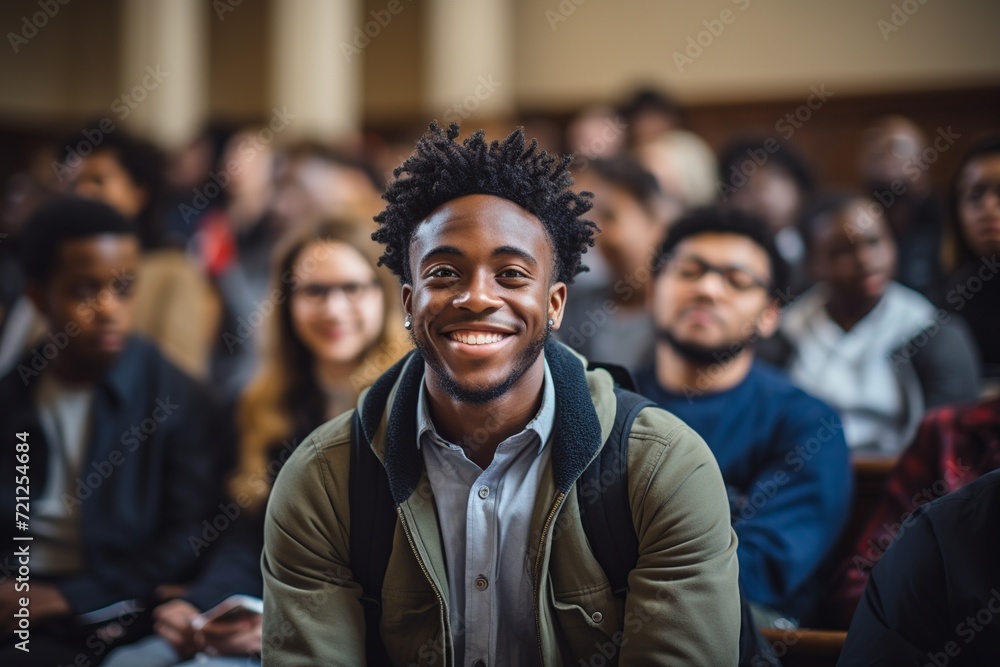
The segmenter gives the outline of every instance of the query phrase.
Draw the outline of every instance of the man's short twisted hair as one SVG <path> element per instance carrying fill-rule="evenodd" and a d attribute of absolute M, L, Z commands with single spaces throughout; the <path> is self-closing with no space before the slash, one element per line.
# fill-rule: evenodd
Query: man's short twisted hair
<path fill-rule="evenodd" d="M 539 149 L 534 139 L 526 146 L 523 130 L 518 128 L 502 142 L 497 141 L 487 144 L 482 129 L 460 144 L 455 140 L 459 134 L 459 125 L 453 122 L 445 131 L 432 121 L 427 132 L 418 140 L 415 153 L 392 172 L 395 178 L 383 196 L 388 206 L 374 219 L 380 226 L 371 238 L 387 247 L 379 260 L 405 283 L 410 283 L 409 246 L 416 226 L 444 203 L 467 195 L 484 194 L 504 198 L 520 206 L 540 220 L 553 246 L 556 264 L 554 272 L 557 280 L 568 284 L 581 269 L 580 260 L 583 253 L 594 245 L 595 223 L 580 218 L 592 207 L 590 193 L 577 194 L 568 188 L 573 184 L 569 172 L 570 156 L 559 158 Z"/>

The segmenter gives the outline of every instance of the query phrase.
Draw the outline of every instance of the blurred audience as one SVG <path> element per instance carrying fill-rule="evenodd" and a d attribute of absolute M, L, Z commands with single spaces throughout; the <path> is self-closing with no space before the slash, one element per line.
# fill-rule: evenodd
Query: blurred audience
<path fill-rule="evenodd" d="M 674 131 L 683 129 L 685 125 L 682 110 L 676 101 L 669 95 L 655 88 L 643 87 L 636 90 L 620 109 L 628 128 L 628 144 L 630 148 L 637 149 L 654 142 Z"/>
<path fill-rule="evenodd" d="M 947 312 L 935 309 L 925 297 L 893 280 L 896 261 L 895 243 L 888 224 L 870 199 L 849 195 L 831 195 L 814 202 L 803 215 L 802 225 L 809 265 L 818 283 L 785 311 L 779 338 L 768 354 L 779 364 L 787 367 L 794 382 L 832 405 L 842 416 L 846 438 L 853 451 L 885 456 L 896 456 L 911 439 L 926 409 L 978 397 L 980 376 L 975 344 L 963 322 Z"/>
<path fill-rule="evenodd" d="M 800 155 L 789 146 L 770 137 L 765 139 L 747 139 L 732 142 L 721 151 L 719 160 L 718 187 L 721 200 L 764 219 L 773 231 L 777 248 L 791 268 L 790 284 L 782 298 L 783 306 L 808 287 L 809 279 L 805 266 L 805 246 L 796 223 L 804 204 L 812 197 L 815 187 L 811 168 Z"/>
<path fill-rule="evenodd" d="M 688 130 L 675 130 L 636 149 L 635 154 L 640 163 L 656 177 L 662 190 L 683 207 L 688 208 L 709 204 L 716 199 L 716 158 L 710 147 L 698 136 Z"/>
<path fill-rule="evenodd" d="M 74 192 L 81 196 L 101 201 L 111 206 L 134 224 L 142 244 L 142 253 L 136 285 L 135 318 L 136 331 L 156 343 L 170 360 L 194 377 L 208 377 L 209 353 L 218 330 L 220 305 L 196 263 L 190 259 L 182 248 L 170 243 L 163 233 L 162 206 L 165 161 L 162 153 L 148 142 L 134 138 L 117 129 L 103 137 L 102 143 L 83 159 L 75 175 Z"/>
<path fill-rule="evenodd" d="M 851 469 L 839 418 L 830 407 L 792 385 L 781 372 L 756 359 L 756 342 L 773 334 L 779 323 L 778 287 L 786 283 L 788 271 L 765 221 L 733 208 L 716 207 L 695 210 L 674 223 L 659 250 L 660 260 L 652 291 L 652 309 L 658 338 L 655 362 L 638 373 L 639 391 L 679 417 L 703 437 L 715 455 L 729 490 L 733 527 L 739 539 L 738 554 L 741 582 L 759 626 L 808 620 L 823 590 L 822 565 L 845 523 L 850 505 Z"/>
<path fill-rule="evenodd" d="M 565 151 L 576 157 L 588 159 L 600 158 L 609 159 L 622 155 L 626 147 L 628 125 L 623 116 L 610 106 L 594 106 L 583 110 L 570 119 L 565 132 Z"/>
<path fill-rule="evenodd" d="M 1000 521 L 1000 471 L 994 471 L 956 492 L 916 509 L 907 527 L 872 572 L 859 607 L 853 619 L 837 665 L 846 667 L 855 665 L 979 667 L 995 664 L 1000 651 L 1000 625 L 995 618 L 1000 611 L 1000 568 L 996 567 L 1000 540 L 996 527 Z"/>
<path fill-rule="evenodd" d="M 903 453 L 885 484 L 885 488 L 852 552 L 842 565 L 834 605 L 839 623 L 847 627 L 862 596 L 873 566 L 879 562 L 896 537 L 911 527 L 916 519 L 914 512 L 924 504 L 962 488 L 983 475 L 1000 468 L 1000 397 L 982 402 L 944 407 L 930 412 L 924 419 L 914 440 Z"/>
<path fill-rule="evenodd" d="M 633 370 L 651 361 L 654 339 L 652 323 L 645 305 L 646 291 L 655 259 L 654 250 L 665 232 L 666 221 L 660 217 L 658 203 L 661 193 L 656 179 L 633 159 L 626 157 L 609 159 L 598 158 L 590 161 L 586 170 L 575 173 L 575 188 L 593 192 L 594 196 L 590 218 L 602 229 L 595 242 L 607 268 L 605 280 L 598 284 L 571 285 L 559 334 L 561 339 L 592 361 L 611 363 Z"/>
<path fill-rule="evenodd" d="M 940 246 L 944 219 L 944 208 L 932 192 L 931 180 L 928 171 L 932 163 L 923 156 L 929 147 L 926 136 L 913 121 L 903 116 L 894 115 L 879 119 L 865 132 L 860 155 L 860 176 L 866 195 L 878 203 L 893 235 L 897 249 L 897 279 L 899 283 L 926 294 L 936 285 L 941 276 Z"/>
<path fill-rule="evenodd" d="M 202 531 L 201 523 L 215 501 L 223 452 L 209 437 L 213 401 L 206 391 L 141 338 L 133 335 L 140 256 L 137 227 L 114 210 L 98 202 L 67 197 L 39 209 L 26 226 L 20 249 L 28 296 L 48 322 L 47 334 L 0 382 L 0 425 L 11 440 L 10 455 L 0 460 L 2 501 L 10 520 L 5 542 L 5 572 L 17 571 L 17 560 L 30 551 L 30 654 L 14 647 L 17 637 L 5 639 L 0 649 L 0 663 L 7 665 L 74 664 L 98 660 L 110 645 L 133 638 L 143 625 L 136 613 L 159 585 L 190 576 L 196 560 L 187 540 Z M 0 585 L 4 634 L 14 632 L 25 590 L 9 576 Z M 15 542 L 14 510 L 29 515 L 31 542 Z M 126 606 L 101 620 L 81 616 L 121 602 Z M 126 615 L 130 623 L 116 622 Z"/>
<path fill-rule="evenodd" d="M 238 657 L 241 665 L 258 664 L 261 647 L 261 617 L 255 614 L 239 620 L 211 622 L 202 626 L 197 617 L 234 594 L 262 596 L 261 561 L 264 509 L 274 477 L 295 448 L 320 424 L 354 407 L 360 392 L 409 349 L 393 295 L 397 289 L 395 280 L 377 265 L 377 246 L 355 225 L 323 223 L 291 231 L 275 253 L 270 285 L 276 296 L 276 310 L 267 321 L 272 333 L 260 372 L 240 400 L 238 415 L 239 459 L 228 502 L 238 516 L 209 552 L 196 580 L 178 597 L 160 605 L 152 612 L 157 621 L 155 635 L 112 654 L 104 664 L 110 667 L 189 665 L 229 665 Z"/>
<path fill-rule="evenodd" d="M 959 315 L 968 322 L 978 344 L 984 364 L 984 374 L 995 381 L 1000 380 L 1000 268 L 996 256 L 1000 249 L 1000 135 L 995 135 L 979 142 L 964 156 L 956 174 L 951 193 L 952 212 L 949 228 L 949 239 L 952 252 L 951 273 L 938 292 L 938 303 L 947 310 Z"/>

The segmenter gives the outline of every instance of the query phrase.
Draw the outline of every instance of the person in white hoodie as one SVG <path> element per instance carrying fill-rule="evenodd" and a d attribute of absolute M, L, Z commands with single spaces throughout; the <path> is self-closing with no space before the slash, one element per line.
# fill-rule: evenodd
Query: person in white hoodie
<path fill-rule="evenodd" d="M 979 391 L 979 362 L 975 345 L 964 324 L 953 314 L 937 309 L 922 295 L 894 281 L 896 265 L 896 246 L 880 205 L 863 197 L 846 194 L 825 196 L 808 207 L 800 220 L 809 266 L 818 283 L 788 307 L 781 323 L 779 343 L 772 351 L 772 359 L 786 367 L 795 383 L 833 406 L 842 416 L 847 442 L 854 452 L 891 456 L 898 455 L 911 438 L 925 410 L 947 403 L 976 399 Z"/>

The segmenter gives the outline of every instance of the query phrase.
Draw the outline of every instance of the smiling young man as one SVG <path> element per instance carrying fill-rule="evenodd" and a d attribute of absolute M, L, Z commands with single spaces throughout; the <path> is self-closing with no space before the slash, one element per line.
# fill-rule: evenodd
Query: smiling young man
<path fill-rule="evenodd" d="M 756 360 L 756 343 L 774 333 L 779 320 L 778 294 L 787 287 L 788 270 L 776 247 L 773 234 L 763 220 L 733 208 L 715 207 L 694 210 L 674 223 L 660 247 L 658 269 L 649 294 L 658 338 L 655 362 L 637 375 L 640 391 L 685 421 L 706 440 L 716 457 L 729 491 L 733 524 L 739 540 L 740 579 L 760 625 L 769 625 L 779 617 L 798 621 L 808 617 L 822 589 L 819 568 L 845 522 L 850 504 L 851 477 L 847 449 L 839 422 L 832 409 L 792 385 L 780 371 Z"/>
<path fill-rule="evenodd" d="M 502 142 L 486 143 L 481 132 L 459 144 L 456 124 L 443 131 L 434 123 L 389 186 L 375 239 L 387 245 L 382 261 L 400 277 L 406 321 L 417 349 L 382 376 L 359 400 L 358 409 L 322 426 L 296 451 L 278 477 L 268 507 L 263 564 L 265 584 L 264 663 L 279 665 L 359 664 L 381 660 L 398 665 L 565 665 L 612 659 L 624 664 L 736 665 L 740 623 L 736 551 L 721 475 L 706 445 L 675 417 L 652 407 L 640 411 L 628 435 L 628 505 L 639 546 L 626 597 L 615 596 L 582 528 L 576 482 L 610 437 L 617 405 L 611 377 L 604 371 L 587 372 L 585 360 L 549 338 L 562 319 L 567 284 L 578 271 L 581 255 L 593 241 L 594 226 L 580 218 L 590 208 L 587 199 L 569 190 L 568 162 L 542 153 L 517 130 Z M 352 524 L 352 427 L 372 452 L 391 495 L 395 527 L 374 622 L 367 628 L 362 586 L 353 573 L 382 554 L 349 543 L 365 531 Z"/>

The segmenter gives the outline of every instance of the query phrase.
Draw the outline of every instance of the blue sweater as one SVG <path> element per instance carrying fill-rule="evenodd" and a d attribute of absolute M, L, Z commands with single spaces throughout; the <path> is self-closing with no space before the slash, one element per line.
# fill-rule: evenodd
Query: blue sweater
<path fill-rule="evenodd" d="M 715 455 L 730 494 L 733 525 L 739 539 L 738 556 L 742 584 L 748 599 L 800 620 L 809 614 L 825 587 L 817 576 L 819 567 L 839 537 L 851 507 L 852 475 L 847 447 L 839 418 L 829 406 L 794 386 L 781 371 L 757 360 L 744 380 L 729 390 L 711 394 L 696 388 L 681 395 L 666 391 L 656 382 L 654 367 L 645 367 L 637 376 L 639 391 L 665 409 L 677 415 L 703 437 Z"/>

